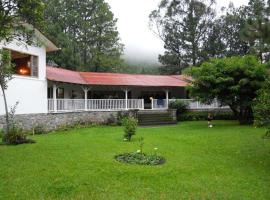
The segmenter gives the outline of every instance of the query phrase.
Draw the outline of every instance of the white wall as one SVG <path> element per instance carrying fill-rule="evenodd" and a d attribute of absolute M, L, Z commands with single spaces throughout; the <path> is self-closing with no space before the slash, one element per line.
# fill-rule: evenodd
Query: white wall
<path fill-rule="evenodd" d="M 47 92 L 46 69 L 46 52 L 45 47 L 36 47 L 26 46 L 16 42 L 12 42 L 8 44 L 0 43 L 0 48 L 7 48 L 16 51 L 33 55 L 38 56 L 39 64 L 39 78 L 21 76 L 17 75 L 14 75 L 12 80 L 8 84 L 8 89 L 6 90 L 6 94 L 9 108 L 15 105 L 18 100 L 19 103 L 15 114 L 43 113 L 47 113 Z M 4 109 L 4 105 L 2 92 L 0 90 L 0 115 L 5 114 Z"/>

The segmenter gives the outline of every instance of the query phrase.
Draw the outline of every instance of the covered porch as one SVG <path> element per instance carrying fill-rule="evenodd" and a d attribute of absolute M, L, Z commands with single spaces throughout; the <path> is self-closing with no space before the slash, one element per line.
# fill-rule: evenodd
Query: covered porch
<path fill-rule="evenodd" d="M 183 99 L 187 98 L 185 87 L 187 86 L 187 82 L 183 76 L 179 75 L 174 76 L 164 75 L 154 75 L 132 74 L 83 72 L 74 71 L 53 67 L 46 67 L 46 75 L 48 82 L 48 112 L 63 112 L 86 111 L 98 110 L 101 111 L 122 110 L 137 109 L 141 110 L 148 109 L 168 109 L 170 98 L 179 99 Z"/>
<path fill-rule="evenodd" d="M 48 112 L 63 112 L 86 111 L 111 111 L 135 109 L 141 110 L 148 109 L 155 110 L 164 109 L 168 109 L 170 99 L 186 99 L 187 95 L 184 87 L 139 87 L 131 86 L 133 87 L 121 86 L 103 86 L 84 85 L 52 81 L 48 81 Z"/>

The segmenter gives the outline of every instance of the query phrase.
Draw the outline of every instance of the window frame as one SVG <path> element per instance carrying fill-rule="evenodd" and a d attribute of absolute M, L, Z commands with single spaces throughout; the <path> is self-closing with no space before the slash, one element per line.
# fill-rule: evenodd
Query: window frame
<path fill-rule="evenodd" d="M 25 75 L 19 74 L 15 72 L 12 75 L 20 77 L 28 78 L 39 79 L 39 72 L 40 68 L 39 55 L 35 54 L 30 54 L 30 53 L 18 50 L 11 49 L 11 48 L 4 47 L 1 49 L 6 50 L 8 50 L 10 53 L 11 55 L 12 51 L 15 52 L 22 54 L 24 54 L 30 56 L 30 75 Z M 35 56 L 36 58 L 37 69 L 36 71 L 37 75 L 36 76 L 32 75 L 33 73 L 33 61 Z M 11 64 L 12 62 L 12 55 L 11 57 Z M 15 68 L 16 70 L 16 65 Z"/>

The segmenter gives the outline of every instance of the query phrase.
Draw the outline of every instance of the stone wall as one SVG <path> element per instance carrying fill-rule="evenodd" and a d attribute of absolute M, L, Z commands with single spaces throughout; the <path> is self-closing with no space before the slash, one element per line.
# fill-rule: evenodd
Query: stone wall
<path fill-rule="evenodd" d="M 66 126 L 71 126 L 77 124 L 109 124 L 118 123 L 119 119 L 119 116 L 132 116 L 137 117 L 137 110 L 130 110 L 128 111 L 100 111 L 78 112 L 55 113 L 41 114 L 36 114 L 16 115 L 15 118 L 16 123 L 26 131 L 32 131 L 35 127 L 40 126 L 44 127 L 48 131 L 56 130 L 61 127 Z M 3 128 L 5 124 L 5 119 L 2 114 L 0 117 L 0 128 Z"/>

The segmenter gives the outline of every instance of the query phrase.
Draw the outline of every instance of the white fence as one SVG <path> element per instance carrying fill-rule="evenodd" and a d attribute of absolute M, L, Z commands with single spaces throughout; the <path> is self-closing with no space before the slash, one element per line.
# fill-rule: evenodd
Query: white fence
<path fill-rule="evenodd" d="M 167 101 L 166 99 L 153 99 L 151 100 L 152 104 L 152 109 L 156 109 L 154 110 L 161 109 L 167 109 L 168 108 Z"/>
<path fill-rule="evenodd" d="M 177 99 L 186 103 L 187 103 L 188 109 L 203 109 L 201 110 L 206 109 L 227 109 L 230 107 L 226 106 L 221 106 L 219 102 L 217 101 L 212 102 L 214 103 L 207 105 L 209 104 L 205 104 L 198 102 L 200 101 L 196 101 L 192 99 Z M 175 99 L 170 99 L 169 101 L 171 102 L 177 100 Z"/>
<path fill-rule="evenodd" d="M 78 111 L 101 110 L 118 110 L 135 109 L 144 110 L 144 99 L 128 99 L 126 102 L 126 99 L 86 99 L 88 100 L 82 99 L 58 99 L 55 101 L 52 99 L 48 99 L 48 112 L 59 112 Z M 209 105 L 203 104 L 197 101 L 190 99 L 170 99 L 169 102 L 176 101 L 174 100 L 179 100 L 187 103 L 189 109 L 226 109 L 230 107 L 221 107 L 217 101 Z M 152 99 L 152 106 L 151 106 L 153 110 L 166 109 L 168 108 L 167 101 L 166 99 Z M 56 111 L 54 108 L 56 105 Z M 127 106 L 126 104 L 127 101 Z"/>
<path fill-rule="evenodd" d="M 140 110 L 144 109 L 144 100 L 142 99 L 128 99 L 127 102 L 127 106 L 126 103 L 126 99 L 86 99 L 88 100 L 82 99 L 56 99 L 56 102 L 52 99 L 48 99 L 48 111 L 51 112 L 61 112 L 74 111 L 95 110 L 115 110 L 136 109 L 140 109 Z M 56 103 L 56 109 L 55 111 L 54 107 Z"/>
<path fill-rule="evenodd" d="M 196 109 L 194 110 L 203 109 L 227 109 L 230 107 L 225 106 L 221 107 L 219 103 L 216 101 L 209 105 L 207 104 L 203 104 L 198 101 L 196 101 L 192 99 L 169 99 L 169 102 L 172 102 L 177 100 L 182 101 L 186 103 L 188 103 L 187 104 L 188 109 Z M 152 99 L 152 109 L 166 109 L 168 108 L 166 99 Z"/>

